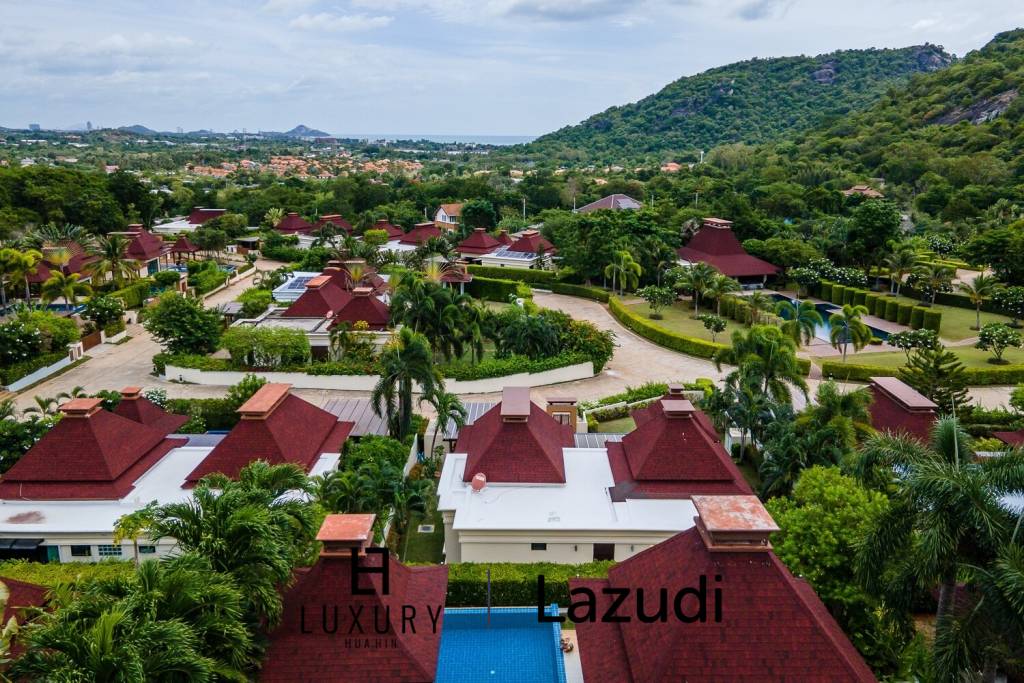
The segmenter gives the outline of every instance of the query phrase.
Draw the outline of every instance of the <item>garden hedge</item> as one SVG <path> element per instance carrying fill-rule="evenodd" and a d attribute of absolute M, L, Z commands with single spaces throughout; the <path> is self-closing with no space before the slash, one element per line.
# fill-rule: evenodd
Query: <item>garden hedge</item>
<path fill-rule="evenodd" d="M 751 313 L 749 304 L 745 301 L 741 299 L 736 299 L 733 304 L 732 319 L 741 324 L 746 324 L 750 321 Z"/>
<path fill-rule="evenodd" d="M 916 307 L 912 304 L 899 303 L 898 306 L 897 323 L 903 325 L 909 325 L 913 309 Z"/>
<path fill-rule="evenodd" d="M 727 345 L 681 335 L 660 326 L 635 313 L 623 305 L 619 299 L 613 296 L 609 300 L 609 310 L 616 319 L 627 328 L 658 345 L 690 355 L 702 358 L 711 358 L 717 351 L 729 348 Z"/>
<path fill-rule="evenodd" d="M 853 304 L 858 290 L 851 288 L 846 288 L 843 292 L 843 304 Z"/>
<path fill-rule="evenodd" d="M 553 293 L 579 297 L 597 301 L 607 303 L 611 294 L 606 290 L 595 287 L 590 287 L 582 285 L 575 285 L 557 282 L 550 285 L 550 289 Z"/>
<path fill-rule="evenodd" d="M 467 269 L 474 277 L 479 276 L 491 279 L 497 279 L 517 281 L 541 285 L 555 284 L 558 280 L 555 272 L 542 270 L 498 267 L 477 265 L 468 265 Z"/>
<path fill-rule="evenodd" d="M 547 358 L 532 360 L 524 356 L 513 356 L 506 358 L 488 358 L 478 363 L 460 362 L 447 364 L 439 367 L 445 378 L 466 381 L 499 377 L 520 373 L 537 373 L 587 362 L 592 359 L 583 353 L 566 353 Z"/>
<path fill-rule="evenodd" d="M 819 282 L 819 298 L 825 301 L 831 301 L 832 291 L 833 287 L 833 283 L 824 281 Z"/>
<path fill-rule="evenodd" d="M 885 299 L 885 306 L 884 319 L 890 322 L 896 322 L 899 314 L 899 301 L 895 299 Z"/>
<path fill-rule="evenodd" d="M 44 353 L 28 360 L 13 364 L 4 368 L 0 368 L 0 385 L 9 385 L 38 370 L 53 364 L 68 356 L 66 352 L 54 352 L 52 353 Z"/>
<path fill-rule="evenodd" d="M 721 298 L 721 307 L 720 305 L 721 316 L 729 319 L 733 319 L 735 314 L 735 305 L 736 301 L 735 297 L 728 296 Z"/>
<path fill-rule="evenodd" d="M 854 291 L 854 293 L 852 301 L 853 305 L 865 305 L 866 297 L 869 293 L 867 291 L 858 289 Z"/>
<path fill-rule="evenodd" d="M 881 296 L 877 294 L 872 293 L 868 293 L 865 297 L 864 305 L 868 310 L 868 315 L 875 315 L 877 303 L 880 300 Z"/>
<path fill-rule="evenodd" d="M 914 330 L 921 329 L 923 326 L 924 314 L 926 310 L 925 308 L 918 306 L 914 306 L 912 310 L 909 326 Z"/>
<path fill-rule="evenodd" d="M 933 309 L 925 309 L 923 316 L 923 328 L 931 330 L 938 334 L 940 330 L 942 314 L 941 312 Z"/>
<path fill-rule="evenodd" d="M 487 571 L 490 570 L 491 604 L 495 606 L 535 606 L 537 602 L 537 577 L 543 574 L 545 582 L 544 604 L 556 603 L 566 608 L 569 604 L 569 590 L 568 581 L 572 578 L 606 578 L 608 571 L 616 563 L 609 561 L 601 561 L 577 565 L 546 563 L 458 563 L 448 565 L 448 588 L 446 606 L 453 607 L 480 606 L 487 604 Z"/>
<path fill-rule="evenodd" d="M 839 361 L 822 361 L 821 366 L 822 374 L 827 378 L 833 378 L 838 380 L 867 381 L 874 376 L 897 376 L 899 368 L 846 363 Z M 979 368 L 965 368 L 966 383 L 970 386 L 1006 385 L 1024 382 L 1024 364 L 1014 364 L 1010 365 Z"/>
<path fill-rule="evenodd" d="M 835 284 L 832 288 L 831 295 L 831 301 L 833 304 L 842 305 L 844 298 L 846 287 L 842 285 Z"/>
<path fill-rule="evenodd" d="M 126 309 L 138 308 L 142 306 L 145 301 L 149 296 L 153 281 L 147 278 L 135 282 L 132 284 L 119 290 L 112 291 L 109 295 L 120 298 L 124 303 Z"/>
<path fill-rule="evenodd" d="M 508 303 L 510 296 L 517 294 L 520 283 L 509 279 L 496 279 L 482 276 L 474 275 L 474 279 L 465 285 L 466 292 L 474 297 L 504 303 Z"/>

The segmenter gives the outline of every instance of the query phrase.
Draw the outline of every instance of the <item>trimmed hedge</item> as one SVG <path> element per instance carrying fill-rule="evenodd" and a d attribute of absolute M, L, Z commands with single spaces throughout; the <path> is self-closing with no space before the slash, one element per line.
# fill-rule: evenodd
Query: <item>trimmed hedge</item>
<path fill-rule="evenodd" d="M 150 294 L 151 286 L 154 282 L 147 278 L 138 281 L 124 288 L 110 292 L 109 296 L 117 297 L 123 300 L 125 309 L 137 308 L 141 307 Z"/>
<path fill-rule="evenodd" d="M 504 303 L 508 303 L 510 296 L 517 294 L 520 283 L 506 279 L 496 279 L 474 275 L 474 279 L 466 285 L 465 289 L 467 293 L 477 298 Z"/>
<path fill-rule="evenodd" d="M 550 285 L 550 289 L 553 293 L 579 297 L 597 301 L 603 303 L 608 303 L 610 292 L 603 289 L 581 285 L 575 285 L 557 282 Z"/>
<path fill-rule="evenodd" d="M 853 304 L 855 300 L 856 296 L 858 290 L 850 288 L 846 288 L 843 292 L 843 304 Z"/>
<path fill-rule="evenodd" d="M 1014 365 L 996 366 L 981 368 L 965 368 L 966 383 L 970 386 L 1006 385 L 1024 382 L 1024 363 Z M 837 361 L 822 361 L 821 368 L 823 376 L 840 380 L 867 381 L 874 376 L 897 376 L 900 368 L 844 363 Z"/>
<path fill-rule="evenodd" d="M 653 323 L 645 318 L 636 314 L 623 305 L 619 299 L 613 296 L 609 300 L 609 309 L 613 316 L 624 326 L 643 337 L 659 345 L 685 354 L 703 358 L 711 358 L 717 351 L 729 348 L 727 345 L 689 337 L 685 337 Z"/>
<path fill-rule="evenodd" d="M 832 291 L 834 285 L 831 282 L 821 281 L 819 287 L 819 298 L 825 301 L 831 301 Z"/>
<path fill-rule="evenodd" d="M 872 293 L 868 293 L 865 297 L 864 305 L 868 310 L 868 315 L 875 315 L 876 308 L 877 306 L 877 302 L 881 299 L 880 295 Z"/>
<path fill-rule="evenodd" d="M 899 301 L 895 299 L 886 299 L 884 317 L 888 322 L 896 322 L 899 314 Z"/>
<path fill-rule="evenodd" d="M 903 325 L 909 325 L 913 309 L 916 307 L 912 304 L 899 303 L 898 308 L 897 323 Z"/>
<path fill-rule="evenodd" d="M 467 381 L 505 376 L 520 373 L 537 373 L 587 362 L 591 360 L 587 355 L 580 353 L 567 353 L 547 358 L 532 360 L 524 356 L 511 356 L 507 358 L 488 358 L 478 363 L 460 362 L 444 365 L 440 368 L 445 378 L 463 381 Z"/>
<path fill-rule="evenodd" d="M 39 355 L 31 359 L 17 363 L 5 368 L 0 368 L 0 385 L 9 385 L 38 370 L 53 364 L 68 356 L 66 352 L 54 352 Z"/>
<path fill-rule="evenodd" d="M 7 560 L 0 563 L 0 577 L 13 579 L 49 588 L 54 588 L 62 584 L 74 586 L 100 580 L 126 579 L 135 572 L 136 566 L 129 560 L 117 560 L 107 559 L 99 562 L 87 563 L 82 562 L 60 563 L 56 562 L 42 563 L 24 560 Z"/>
<path fill-rule="evenodd" d="M 925 308 L 923 315 L 923 328 L 939 333 L 941 325 L 942 312 L 933 309 Z"/>
<path fill-rule="evenodd" d="M 497 279 L 517 281 L 532 284 L 555 284 L 558 280 L 556 274 L 551 271 L 530 269 L 510 268 L 476 265 L 468 265 L 466 270 L 475 276 L 480 276 L 491 279 Z"/>
<path fill-rule="evenodd" d="M 864 290 L 855 290 L 852 301 L 853 305 L 865 305 L 866 297 L 868 293 Z"/>
<path fill-rule="evenodd" d="M 546 563 L 458 563 L 448 565 L 448 588 L 446 606 L 453 607 L 480 606 L 487 603 L 487 570 L 490 569 L 491 583 L 491 604 L 495 606 L 535 606 L 537 602 L 538 575 L 543 575 L 545 582 L 544 604 L 548 605 L 555 602 L 564 607 L 570 604 L 568 581 L 573 578 L 606 578 L 608 571 L 616 563 L 609 561 L 600 561 L 577 565 Z"/>
<path fill-rule="evenodd" d="M 839 305 L 842 305 L 847 287 L 841 285 L 835 284 L 832 286 L 831 297 L 831 303 Z"/>
<path fill-rule="evenodd" d="M 912 309 L 909 326 L 914 330 L 921 329 L 923 326 L 924 314 L 926 310 L 925 308 L 918 306 L 914 306 Z"/>

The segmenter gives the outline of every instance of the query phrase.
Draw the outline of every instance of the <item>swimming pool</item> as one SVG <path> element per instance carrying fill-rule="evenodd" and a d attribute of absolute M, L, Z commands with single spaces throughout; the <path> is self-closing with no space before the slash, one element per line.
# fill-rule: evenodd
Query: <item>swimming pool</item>
<path fill-rule="evenodd" d="M 834 313 L 841 311 L 841 306 L 828 303 L 815 303 L 816 309 L 823 319 L 823 325 L 815 325 L 815 337 L 825 341 L 830 341 L 831 326 L 829 322 L 829 317 Z M 868 325 L 872 332 L 873 336 L 877 337 L 883 340 L 887 340 L 889 335 L 887 331 Z M 777 301 L 788 301 L 793 302 L 798 300 L 777 293 L 772 295 L 772 298 Z"/>
<path fill-rule="evenodd" d="M 561 639 L 560 623 L 538 623 L 536 608 L 491 608 L 489 627 L 486 608 L 447 608 L 444 613 L 443 628 L 435 683 L 493 682 L 498 683 L 518 682 L 523 683 L 565 683 L 566 677 L 560 643 Z M 557 604 L 548 608 L 549 615 L 557 615 Z"/>

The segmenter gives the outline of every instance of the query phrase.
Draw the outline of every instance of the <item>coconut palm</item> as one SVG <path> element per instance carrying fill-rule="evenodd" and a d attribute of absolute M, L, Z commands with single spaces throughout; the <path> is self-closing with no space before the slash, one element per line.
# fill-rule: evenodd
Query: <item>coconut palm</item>
<path fill-rule="evenodd" d="M 604 276 L 612 278 L 612 289 L 622 294 L 627 289 L 631 289 L 636 287 L 642 274 L 642 267 L 633 258 L 629 251 L 620 250 L 615 252 L 612 262 L 607 265 L 604 270 Z"/>
<path fill-rule="evenodd" d="M 54 397 L 45 397 L 37 395 L 32 398 L 35 404 L 24 409 L 23 413 L 27 415 L 35 415 L 44 416 L 53 415 L 58 412 L 59 403 L 59 399 Z"/>
<path fill-rule="evenodd" d="M 984 304 L 986 299 L 990 298 L 1002 289 L 1002 284 L 994 277 L 983 273 L 974 277 L 971 283 L 959 283 L 958 289 L 966 295 L 975 307 L 976 311 L 976 325 L 970 329 L 974 330 L 980 330 L 981 326 L 980 321 L 981 308 Z"/>
<path fill-rule="evenodd" d="M 928 303 L 934 305 L 936 300 L 937 294 L 947 287 L 955 276 L 955 270 L 949 267 L 935 264 L 921 264 L 914 271 L 914 276 L 921 285 L 929 299 Z"/>
<path fill-rule="evenodd" d="M 88 284 L 80 282 L 80 276 L 76 274 L 67 275 L 57 270 L 42 284 L 40 292 L 43 301 L 49 303 L 59 298 L 63 298 L 66 304 L 76 305 L 80 296 L 89 296 L 93 290 Z"/>
<path fill-rule="evenodd" d="M 784 319 L 780 328 L 795 341 L 798 347 L 802 344 L 809 344 L 815 336 L 816 327 L 823 324 L 823 319 L 813 302 L 805 300 L 801 302 L 789 301 L 781 301 L 776 304 L 775 313 Z"/>
<path fill-rule="evenodd" d="M 4 248 L 0 250 L 0 307 L 6 308 L 7 302 L 7 286 L 9 281 L 13 281 L 13 274 L 15 271 L 15 263 L 19 256 L 19 252 L 12 248 Z"/>
<path fill-rule="evenodd" d="M 279 207 L 275 207 L 268 210 L 265 214 L 263 220 L 269 227 L 274 228 L 283 220 L 285 213 L 284 209 Z"/>
<path fill-rule="evenodd" d="M 917 251 L 910 244 L 901 244 L 891 253 L 887 256 L 883 262 L 890 275 L 890 292 L 898 295 L 902 286 L 904 276 L 912 272 L 917 265 L 919 258 Z"/>
<path fill-rule="evenodd" d="M 855 559 L 856 574 L 870 592 L 885 595 L 894 609 L 907 608 L 914 591 L 939 586 L 936 628 L 936 652 L 950 635 L 952 608 L 958 575 L 967 565 L 983 566 L 1010 538 L 1017 521 L 1002 503 L 1005 495 L 1024 493 L 1024 451 L 1014 450 L 999 458 L 978 461 L 974 458 L 972 440 L 952 416 L 936 421 L 928 444 L 903 434 L 879 434 L 868 439 L 854 460 L 854 474 L 868 485 L 885 487 L 889 491 L 890 507 L 873 521 Z"/>
<path fill-rule="evenodd" d="M 411 328 L 415 332 L 421 332 L 425 329 L 437 303 L 433 296 L 433 289 L 430 285 L 420 274 L 410 271 L 406 271 L 401 274 L 395 282 L 390 304 L 392 322 Z"/>
<path fill-rule="evenodd" d="M 736 386 L 750 382 L 755 384 L 762 394 L 770 395 L 776 402 L 791 403 L 791 386 L 799 389 L 803 395 L 807 396 L 807 384 L 801 367 L 795 355 L 796 344 L 777 327 L 757 325 L 747 331 L 733 331 L 730 347 L 717 351 L 713 359 L 719 371 L 723 363 L 738 366 L 726 379 L 731 379 Z"/>
<path fill-rule="evenodd" d="M 829 380 L 819 385 L 814 402 L 795 418 L 795 423 L 798 427 L 810 429 L 829 427 L 834 429 L 839 441 L 849 448 L 855 447 L 858 442 L 864 440 L 873 433 L 869 408 L 872 401 L 871 393 L 865 388 L 848 391 L 841 390 L 838 384 Z"/>
<path fill-rule="evenodd" d="M 761 291 L 755 291 L 745 299 L 750 309 L 752 323 L 760 323 L 763 314 L 773 311 L 774 307 L 774 300 L 768 295 Z"/>
<path fill-rule="evenodd" d="M 381 376 L 371 394 L 372 407 L 377 416 L 386 419 L 391 436 L 401 439 L 407 435 L 411 427 L 414 383 L 419 385 L 420 392 L 430 396 L 443 381 L 433 364 L 433 354 L 429 343 L 424 336 L 407 327 L 402 327 L 385 346 L 379 358 Z"/>
<path fill-rule="evenodd" d="M 62 402 L 68 400 L 87 397 L 87 393 L 83 386 L 75 385 L 71 390 L 59 392 L 56 396 L 56 402 Z"/>
<path fill-rule="evenodd" d="M 138 265 L 136 261 L 127 258 L 125 254 L 129 243 L 126 237 L 119 235 L 99 236 L 87 252 L 95 259 L 86 266 L 87 272 L 98 281 L 109 275 L 117 287 L 124 281 L 135 279 L 138 275 Z"/>
<path fill-rule="evenodd" d="M 38 251 L 30 249 L 23 251 L 18 251 L 12 256 L 8 265 L 8 275 L 11 282 L 23 282 L 24 286 L 24 300 L 27 305 L 30 301 L 31 297 L 29 285 L 29 278 L 37 271 L 38 265 L 42 258 L 42 254 Z"/>
<path fill-rule="evenodd" d="M 430 482 L 420 479 L 415 480 L 403 477 L 392 485 L 391 498 L 392 521 L 395 529 L 399 536 L 405 538 L 401 558 L 404 562 L 409 538 L 409 527 L 413 513 L 427 513 Z"/>
<path fill-rule="evenodd" d="M 83 226 L 67 223 L 60 225 L 50 222 L 38 226 L 29 232 L 26 239 L 38 248 L 42 248 L 48 245 L 58 245 L 67 246 L 73 243 L 84 245 L 90 241 L 93 236 Z"/>
<path fill-rule="evenodd" d="M 738 281 L 723 274 L 719 274 L 709 281 L 703 293 L 703 295 L 716 301 L 716 315 L 721 315 L 721 302 L 724 297 L 735 292 L 741 291 L 741 287 Z"/>
<path fill-rule="evenodd" d="M 680 289 L 691 292 L 694 303 L 694 314 L 699 315 L 699 304 L 701 299 L 720 275 L 718 271 L 711 265 L 700 261 L 682 270 L 681 277 L 676 286 Z"/>
<path fill-rule="evenodd" d="M 838 350 L 841 350 L 843 363 L 846 359 L 848 346 L 853 344 L 855 351 L 859 351 L 869 343 L 873 335 L 871 330 L 860 317 L 868 313 L 866 306 L 845 304 L 840 312 L 833 313 L 829 318 L 830 328 L 830 341 L 832 346 Z"/>
<path fill-rule="evenodd" d="M 8 398 L 0 402 L 0 420 L 11 419 L 16 419 L 17 413 L 16 405 L 13 399 Z"/>
<path fill-rule="evenodd" d="M 425 399 L 433 408 L 436 414 L 435 421 L 435 429 L 433 434 L 432 447 L 437 447 L 439 434 L 451 421 L 459 430 L 465 425 L 468 414 L 465 407 L 458 396 L 448 392 L 441 385 Z"/>

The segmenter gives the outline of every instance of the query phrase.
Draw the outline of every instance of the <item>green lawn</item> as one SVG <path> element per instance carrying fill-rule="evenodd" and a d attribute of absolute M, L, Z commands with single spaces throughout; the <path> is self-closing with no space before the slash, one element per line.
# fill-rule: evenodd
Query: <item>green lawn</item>
<path fill-rule="evenodd" d="M 747 460 L 746 462 L 737 464 L 738 469 L 740 470 L 747 482 L 755 492 L 759 490 L 761 486 L 761 481 L 759 475 L 757 466 Z"/>
<path fill-rule="evenodd" d="M 604 433 L 629 433 L 635 429 L 635 420 L 628 416 L 621 418 L 598 423 L 598 431 Z"/>
<path fill-rule="evenodd" d="M 441 513 L 436 511 L 433 516 L 425 517 L 417 513 L 412 514 L 407 547 L 404 538 L 400 540 L 399 551 L 400 556 L 404 551 L 403 561 L 408 562 L 430 563 L 439 564 L 443 561 L 444 528 Z M 420 533 L 416 530 L 420 524 L 434 524 L 434 533 Z"/>
<path fill-rule="evenodd" d="M 702 322 L 693 318 L 694 312 L 692 306 L 689 302 L 678 302 L 660 311 L 661 320 L 649 319 L 650 309 L 647 303 L 641 301 L 635 303 L 627 304 L 627 307 L 658 325 L 684 336 L 712 341 L 712 334 L 705 329 Z M 718 334 L 715 340 L 720 343 L 728 343 L 733 331 L 747 329 L 742 325 L 727 318 L 727 329 Z M 701 306 L 700 313 L 714 313 L 714 307 Z"/>
<path fill-rule="evenodd" d="M 902 352 L 889 352 L 887 353 L 863 353 L 848 357 L 848 362 L 852 364 L 860 364 L 893 368 L 902 367 L 906 362 L 906 355 Z M 998 367 L 987 362 L 992 353 L 968 346 L 969 347 L 949 347 L 948 350 L 956 354 L 965 366 L 971 368 L 987 368 Z M 1008 349 L 1004 354 L 1003 358 L 1014 364 L 1024 364 L 1024 350 L 1018 349 Z M 826 360 L 837 361 L 838 357 L 832 356 L 830 357 L 816 357 L 815 361 L 819 363 Z"/>
<path fill-rule="evenodd" d="M 942 316 L 940 332 L 940 337 L 948 340 L 955 341 L 977 336 L 978 332 L 970 329 L 976 322 L 976 312 L 972 309 L 961 308 L 937 304 L 932 308 L 942 312 Z M 1008 317 L 991 313 L 981 312 L 981 325 L 994 322 L 1003 323 L 1012 322 Z M 920 300 L 899 296 L 897 299 L 902 303 L 911 303 L 920 306 Z"/>

